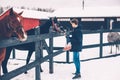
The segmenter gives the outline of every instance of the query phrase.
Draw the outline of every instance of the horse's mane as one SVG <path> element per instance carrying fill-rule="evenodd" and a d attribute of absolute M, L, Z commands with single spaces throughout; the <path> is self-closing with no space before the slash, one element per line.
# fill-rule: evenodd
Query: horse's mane
<path fill-rule="evenodd" d="M 2 13 L 0 16 L 0 20 L 4 18 L 5 16 L 9 14 L 10 10 L 9 8 L 7 11 Z"/>

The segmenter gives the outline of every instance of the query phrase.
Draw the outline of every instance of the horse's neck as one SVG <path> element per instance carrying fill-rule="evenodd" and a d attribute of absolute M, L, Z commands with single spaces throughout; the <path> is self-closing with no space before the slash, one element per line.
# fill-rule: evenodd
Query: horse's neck
<path fill-rule="evenodd" d="M 6 38 L 10 36 L 11 35 L 7 28 L 7 24 L 6 21 L 2 20 L 0 20 L 0 38 Z"/>
<path fill-rule="evenodd" d="M 0 17 L 0 21 L 2 18 L 3 20 L 5 16 L 9 14 L 10 10 L 7 10 L 7 11 L 1 14 Z"/>
<path fill-rule="evenodd" d="M 8 19 L 6 15 L 3 19 L 0 19 L 0 25 L 5 25 L 7 23 L 7 19 Z"/>
<path fill-rule="evenodd" d="M 0 21 L 0 25 L 1 31 L 2 29 L 7 27 L 7 22 L 3 19 L 1 20 Z"/>

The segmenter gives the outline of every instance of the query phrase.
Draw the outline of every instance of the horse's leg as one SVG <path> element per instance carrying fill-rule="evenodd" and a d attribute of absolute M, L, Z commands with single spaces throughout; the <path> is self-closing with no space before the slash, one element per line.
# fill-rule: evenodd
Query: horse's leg
<path fill-rule="evenodd" d="M 119 45 L 116 44 L 116 55 L 117 53 L 117 48 L 119 51 Z"/>
<path fill-rule="evenodd" d="M 34 50 L 29 50 L 28 53 L 26 61 L 26 66 L 28 64 L 32 55 L 33 51 Z M 25 74 L 27 74 L 27 71 L 25 71 Z"/>
<path fill-rule="evenodd" d="M 6 52 L 6 48 L 0 48 L 0 77 L 1 75 L 1 65 L 5 58 Z"/>
<path fill-rule="evenodd" d="M 0 77 L 1 75 L 1 62 L 0 64 Z"/>
<path fill-rule="evenodd" d="M 26 64 L 28 64 L 32 55 L 33 51 L 29 50 L 28 53 L 27 57 Z"/>
<path fill-rule="evenodd" d="M 112 45 L 109 47 L 111 47 L 110 54 L 112 54 Z"/>
<path fill-rule="evenodd" d="M 6 54 L 6 48 L 0 48 L 0 62 L 1 64 L 4 59 Z"/>
<path fill-rule="evenodd" d="M 40 65 L 40 72 L 43 72 L 43 70 L 41 66 L 41 63 Z"/>
<path fill-rule="evenodd" d="M 7 49 L 6 47 L 6 55 L 2 63 L 2 69 L 4 74 L 8 73 L 7 67 L 7 63 L 11 53 L 12 47 L 8 47 Z"/>
<path fill-rule="evenodd" d="M 119 49 L 120 45 L 118 43 L 117 47 L 118 45 L 118 52 L 120 48 Z"/>
<path fill-rule="evenodd" d="M 27 57 L 26 64 L 26 66 L 29 62 L 33 52 L 35 52 L 33 50 L 29 50 Z M 41 64 L 40 66 L 40 71 L 43 72 L 43 71 L 41 67 Z M 27 71 L 25 71 L 25 74 L 27 74 Z"/>

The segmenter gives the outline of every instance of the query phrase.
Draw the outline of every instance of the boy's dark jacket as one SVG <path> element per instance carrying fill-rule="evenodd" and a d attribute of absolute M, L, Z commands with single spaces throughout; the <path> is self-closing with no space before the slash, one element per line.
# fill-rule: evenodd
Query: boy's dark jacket
<path fill-rule="evenodd" d="M 82 42 L 83 36 L 81 31 L 81 27 L 79 26 L 75 28 L 72 29 L 74 30 L 70 33 L 72 34 L 67 37 L 68 42 L 71 42 L 72 47 L 70 51 L 74 51 L 75 52 L 76 51 L 77 52 L 82 50 Z"/>

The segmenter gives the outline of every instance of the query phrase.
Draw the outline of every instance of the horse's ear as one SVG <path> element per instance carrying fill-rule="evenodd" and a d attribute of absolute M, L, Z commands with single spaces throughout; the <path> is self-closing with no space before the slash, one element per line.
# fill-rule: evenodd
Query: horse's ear
<path fill-rule="evenodd" d="M 11 8 L 10 11 L 10 15 L 13 16 L 14 14 L 13 8 Z"/>
<path fill-rule="evenodd" d="M 18 15 L 22 15 L 23 11 L 18 14 Z"/>

